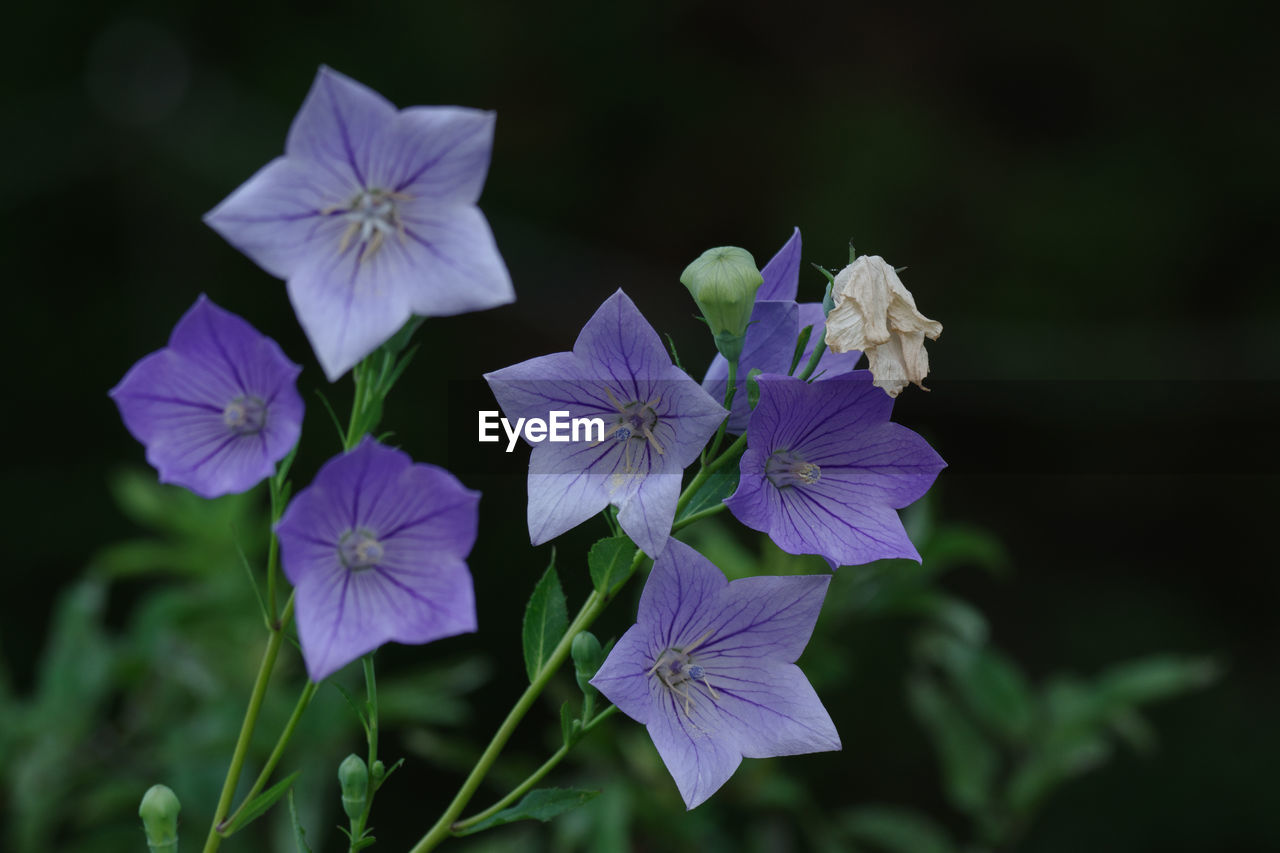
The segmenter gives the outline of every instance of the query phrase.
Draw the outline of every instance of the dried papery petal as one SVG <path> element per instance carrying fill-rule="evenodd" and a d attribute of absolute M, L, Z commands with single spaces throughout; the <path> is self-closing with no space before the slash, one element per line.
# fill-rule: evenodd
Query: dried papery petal
<path fill-rule="evenodd" d="M 920 314 L 912 295 L 902 283 L 896 271 L 879 256 L 861 256 L 836 276 L 833 287 L 834 308 L 827 317 L 827 346 L 836 353 L 858 350 L 866 353 L 876 385 L 895 397 L 910 382 L 924 389 L 922 383 L 928 372 L 928 358 L 923 339 L 937 340 L 943 325 Z"/>

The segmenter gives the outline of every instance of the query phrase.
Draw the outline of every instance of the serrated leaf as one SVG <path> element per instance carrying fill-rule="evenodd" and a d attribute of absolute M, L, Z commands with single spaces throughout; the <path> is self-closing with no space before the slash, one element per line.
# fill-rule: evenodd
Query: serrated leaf
<path fill-rule="evenodd" d="M 977 727 L 968 719 L 955 701 L 932 679 L 918 675 L 908 683 L 908 695 L 913 713 L 930 734 L 942 765 L 944 788 L 951 803 L 958 809 L 967 813 L 977 813 L 989 803 L 999 762 L 998 752 Z"/>
<path fill-rule="evenodd" d="M 527 673 L 531 683 L 536 677 L 565 633 L 568 626 L 567 604 L 554 565 L 554 554 L 553 560 L 536 586 L 527 605 L 522 630 L 523 650 Z"/>
<path fill-rule="evenodd" d="M 910 809 L 880 805 L 869 805 L 846 812 L 839 822 L 844 832 L 855 840 L 869 844 L 888 853 L 954 853 L 955 845 L 943 830 L 928 817 Z"/>
<path fill-rule="evenodd" d="M 728 464 L 711 474 L 683 509 L 676 519 L 676 523 L 697 513 L 719 504 L 736 490 L 740 476 L 739 467 L 735 464 Z"/>
<path fill-rule="evenodd" d="M 588 555 L 588 565 L 594 588 L 602 595 L 612 594 L 628 579 L 636 552 L 636 547 L 627 536 L 618 536 L 597 541 L 591 548 Z"/>
<path fill-rule="evenodd" d="M 454 833 L 459 836 L 469 835 L 517 821 L 533 819 L 546 822 L 565 812 L 579 807 L 599 795 L 600 791 L 587 789 L 565 789 L 551 788 L 534 790 L 525 795 L 519 803 L 492 816 L 486 820 Z"/>
<path fill-rule="evenodd" d="M 219 830 L 219 834 L 225 837 L 229 836 L 246 826 L 266 812 L 280 799 L 291 791 L 291 787 L 302 771 L 296 771 L 261 793 L 246 805 L 242 809 L 233 822 Z"/>

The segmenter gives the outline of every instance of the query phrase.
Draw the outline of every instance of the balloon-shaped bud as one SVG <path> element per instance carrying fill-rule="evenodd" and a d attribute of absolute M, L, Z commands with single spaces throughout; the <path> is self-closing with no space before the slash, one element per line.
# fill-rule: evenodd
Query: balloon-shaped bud
<path fill-rule="evenodd" d="M 741 353 L 744 335 L 752 313 L 756 292 L 764 281 L 749 251 L 735 247 L 720 247 L 706 251 L 685 269 L 679 280 L 689 289 L 710 327 L 719 352 L 731 361 L 736 361 Z"/>
<path fill-rule="evenodd" d="M 174 792 L 165 785 L 157 784 L 148 789 L 141 800 L 138 813 L 142 821 L 147 840 L 148 846 L 153 853 L 176 853 L 178 844 L 177 825 L 180 808 L 180 803 Z"/>
<path fill-rule="evenodd" d="M 342 802 L 344 811 L 351 820 L 357 820 L 363 813 L 367 798 L 369 775 L 367 766 L 363 759 L 354 754 L 349 754 L 339 766 L 338 777 L 341 788 Z"/>
<path fill-rule="evenodd" d="M 592 696 L 596 693 L 595 688 L 588 683 L 595 675 L 602 663 L 604 658 L 603 650 L 597 638 L 589 632 L 583 631 L 575 636 L 570 649 L 575 666 L 575 677 L 577 682 L 585 695 Z"/>

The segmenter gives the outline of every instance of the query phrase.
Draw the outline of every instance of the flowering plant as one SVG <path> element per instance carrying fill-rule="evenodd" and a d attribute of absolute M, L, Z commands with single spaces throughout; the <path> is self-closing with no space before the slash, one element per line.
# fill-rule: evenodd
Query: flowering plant
<path fill-rule="evenodd" d="M 844 742 L 804 659 L 831 587 L 842 574 L 901 589 L 903 601 L 962 623 L 964 609 L 928 590 L 898 560 L 928 564 L 928 533 L 899 515 L 928 492 L 946 464 L 922 436 L 890 420 L 895 396 L 928 372 L 922 341 L 941 332 L 881 258 L 850 257 L 850 265 L 800 300 L 801 238 L 798 228 L 762 270 L 744 248 L 712 248 L 677 275 L 704 316 L 718 353 L 696 380 L 624 291 L 607 292 L 568 348 L 483 373 L 509 432 L 532 446 L 525 478 L 528 542 L 537 547 L 591 523 L 604 535 L 576 559 L 555 558 L 534 585 L 520 632 L 527 683 L 486 747 L 471 756 L 456 795 L 417 834 L 411 853 L 425 853 L 447 840 L 520 820 L 549 820 L 596 796 L 595 789 L 538 787 L 590 732 L 625 727 L 617 712 L 641 725 L 686 809 L 696 809 L 728 785 L 744 760 L 840 751 Z M 202 845 L 210 853 L 285 800 L 298 850 L 310 849 L 292 799 L 302 771 L 277 774 L 321 687 L 331 682 L 354 707 L 367 750 L 340 761 L 337 776 L 349 853 L 372 846 L 374 801 L 401 763 L 386 761 L 374 652 L 388 643 L 419 645 L 502 626 L 485 625 L 477 613 L 493 584 L 521 584 L 518 557 L 501 566 L 473 565 L 472 550 L 484 530 L 483 497 L 460 472 L 409 457 L 381 427 L 387 399 L 409 369 L 422 320 L 496 307 L 516 298 L 510 277 L 478 202 L 489 164 L 494 115 L 459 107 L 394 107 L 374 90 L 322 67 L 285 140 L 284 151 L 206 215 L 206 223 L 284 285 L 327 381 L 352 376 L 355 395 L 335 453 L 302 488 L 293 488 L 305 406 L 296 385 L 302 369 L 250 322 L 201 296 L 174 328 L 167 346 L 142 358 L 109 393 L 161 479 L 207 499 L 243 493 L 265 483 L 271 506 L 262 570 L 246 559 L 265 623 L 266 645 Z M 577 690 L 561 707 L 559 747 L 487 808 L 467 813 L 515 730 L 571 659 Z M 295 643 L 308 678 L 252 783 L 243 783 L 269 682 Z M 808 559 L 802 572 L 766 572 L 697 538 L 730 517 L 767 537 L 775 551 Z M 182 791 L 157 784 L 145 794 L 140 812 L 151 850 L 177 851 Z M 604 644 L 588 629 L 631 588 L 639 596 L 633 625 Z M 937 652 L 943 666 L 993 667 L 1014 694 L 1024 689 L 1003 659 Z M 572 617 L 560 574 L 565 565 L 585 566 L 591 589 Z M 936 683 L 922 681 L 912 695 L 926 721 L 946 718 Z M 341 687 L 342 671 L 358 662 L 365 685 L 362 701 Z M 939 738 L 944 753 L 957 736 L 948 728 Z"/>

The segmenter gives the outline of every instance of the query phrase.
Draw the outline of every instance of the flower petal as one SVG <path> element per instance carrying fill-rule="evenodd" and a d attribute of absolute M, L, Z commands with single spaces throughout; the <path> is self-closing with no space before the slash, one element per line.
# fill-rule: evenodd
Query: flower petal
<path fill-rule="evenodd" d="M 267 164 L 204 217 L 205 223 L 270 274 L 286 280 L 317 251 L 337 245 L 346 226 L 336 207 L 347 203 L 360 192 L 360 186 L 347 176 L 327 171 L 304 159 L 280 157 Z"/>
<path fill-rule="evenodd" d="M 629 628 L 616 643 L 590 683 L 625 714 L 641 724 L 648 723 L 660 698 L 657 688 L 658 681 L 647 674 L 660 650 L 652 649 L 652 633 L 647 627 L 637 624 Z"/>
<path fill-rule="evenodd" d="M 732 665 L 735 661 L 769 659 L 790 663 L 796 661 L 808 642 L 822 606 L 830 580 L 830 575 L 774 576 L 744 578 L 730 582 L 721 595 L 721 605 L 715 609 L 715 620 L 710 624 L 711 636 L 700 645 L 700 656 L 714 657 L 718 669 L 723 665 Z"/>
<path fill-rule="evenodd" d="M 667 545 L 670 529 L 674 520 L 681 487 L 681 472 L 669 473 L 650 473 L 644 476 L 631 495 L 619 504 L 618 523 L 639 548 L 652 558 L 659 556 Z M 647 457 L 653 452 L 647 444 L 644 449 Z"/>
<path fill-rule="evenodd" d="M 435 204 L 474 205 L 479 198 L 487 174 L 492 149 L 496 116 L 493 112 L 461 107 L 410 107 L 398 113 L 390 130 L 375 146 L 371 174 L 374 184 L 414 198 L 425 198 Z"/>
<path fill-rule="evenodd" d="M 515 301 L 514 288 L 487 221 L 482 212 L 473 206 L 429 206 L 417 200 L 403 204 L 401 214 L 405 223 L 400 258 L 406 267 L 401 272 L 408 282 L 407 291 L 413 313 L 422 316 L 449 316 L 465 312 L 487 309 Z"/>
<path fill-rule="evenodd" d="M 777 300 L 786 301 L 795 301 L 797 297 L 799 270 L 802 242 L 799 228 L 794 228 L 792 235 L 770 260 L 761 271 L 763 282 L 756 295 L 757 302 Z"/>
<path fill-rule="evenodd" d="M 388 100 L 370 88 L 330 68 L 321 66 L 299 112 L 292 123 L 286 141 L 285 151 L 288 156 L 307 159 L 337 179 L 351 179 L 357 187 L 371 188 L 368 178 L 374 165 L 375 146 L 378 137 L 390 131 L 396 117 L 396 109 Z"/>
<path fill-rule="evenodd" d="M 742 761 L 734 736 L 714 704 L 709 702 L 693 701 L 687 705 L 670 691 L 661 694 L 661 703 L 648 722 L 647 730 L 659 754 L 672 776 L 689 810 L 698 806 L 719 789 L 733 774 Z"/>
<path fill-rule="evenodd" d="M 734 666 L 726 666 L 718 659 L 713 670 L 709 665 L 707 680 L 716 692 L 715 704 L 722 717 L 731 723 L 725 729 L 732 734 L 735 745 L 744 757 L 757 758 L 803 754 L 841 749 L 841 743 L 832 720 L 804 673 L 794 664 L 744 657 Z"/>

